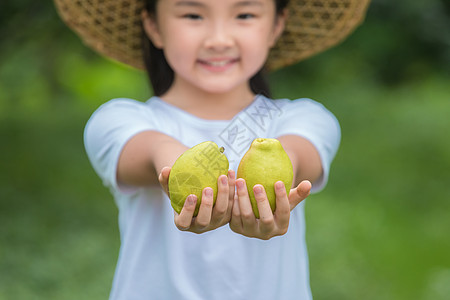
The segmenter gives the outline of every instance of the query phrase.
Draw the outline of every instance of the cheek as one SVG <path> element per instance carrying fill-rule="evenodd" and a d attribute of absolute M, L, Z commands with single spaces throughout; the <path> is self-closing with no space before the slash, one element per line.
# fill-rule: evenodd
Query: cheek
<path fill-rule="evenodd" d="M 184 64 L 185 64 L 190 60 L 192 60 L 193 55 L 189 48 L 189 44 L 185 38 L 180 38 L 178 39 L 174 39 L 166 40 L 165 45 L 163 50 L 167 61 L 172 68 L 172 69 L 177 70 Z"/>
<path fill-rule="evenodd" d="M 263 27 L 258 30 L 247 36 L 242 38 L 241 40 L 245 45 L 247 55 L 249 60 L 254 61 L 262 61 L 263 64 L 270 50 L 272 43 L 272 38 L 267 29 Z"/>
<path fill-rule="evenodd" d="M 182 57 L 187 57 L 191 56 L 195 54 L 196 44 L 196 36 L 189 31 L 184 31 L 179 29 L 170 31 L 172 32 L 176 32 L 176 34 L 168 35 L 169 38 L 165 40 L 165 51 L 168 51 L 167 55 L 176 56 L 173 58 Z"/>
<path fill-rule="evenodd" d="M 177 73 L 183 68 L 183 64 L 182 63 L 186 61 L 184 56 L 182 52 L 177 51 L 177 48 L 170 47 L 165 49 L 164 50 L 164 54 L 166 58 L 167 62 L 173 70 Z M 168 49 L 170 50 L 165 50 Z"/>
<path fill-rule="evenodd" d="M 250 33 L 245 38 L 245 40 L 251 41 L 256 47 L 256 45 L 262 49 L 260 50 L 267 50 L 271 48 L 274 41 L 274 30 L 272 27 L 265 25 L 267 26 L 261 26 L 253 31 L 254 32 Z"/>

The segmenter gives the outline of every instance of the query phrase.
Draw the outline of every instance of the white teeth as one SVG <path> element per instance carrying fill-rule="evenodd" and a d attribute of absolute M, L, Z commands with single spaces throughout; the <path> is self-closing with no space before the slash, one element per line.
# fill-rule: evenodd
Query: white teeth
<path fill-rule="evenodd" d="M 226 65 L 229 61 L 211 61 L 207 63 L 210 65 L 216 67 L 221 67 Z"/>

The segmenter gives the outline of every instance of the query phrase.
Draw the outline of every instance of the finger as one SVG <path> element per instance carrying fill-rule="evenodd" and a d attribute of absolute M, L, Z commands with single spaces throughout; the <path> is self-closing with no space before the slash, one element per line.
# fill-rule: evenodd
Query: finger
<path fill-rule="evenodd" d="M 179 230 L 185 230 L 189 229 L 192 222 L 193 215 L 196 207 L 197 201 L 197 197 L 194 195 L 189 195 L 186 199 L 186 200 L 180 214 L 175 214 L 175 224 Z"/>
<path fill-rule="evenodd" d="M 242 232 L 242 222 L 240 214 L 239 204 L 238 202 L 239 200 L 237 194 L 236 194 L 233 201 L 232 212 L 232 216 L 230 222 L 230 228 L 234 231 L 239 233 Z"/>
<path fill-rule="evenodd" d="M 168 193 L 168 181 L 171 169 L 170 167 L 164 167 L 161 171 L 158 177 L 158 179 L 160 183 L 163 188 L 164 192 L 165 191 L 167 195 Z"/>
<path fill-rule="evenodd" d="M 228 209 L 229 203 L 229 192 L 228 179 L 226 175 L 221 175 L 218 179 L 218 190 L 216 202 L 214 206 L 214 214 L 221 218 L 225 215 Z"/>
<path fill-rule="evenodd" d="M 213 206 L 213 189 L 209 187 L 207 187 L 203 189 L 202 193 L 202 197 L 198 214 L 195 221 L 195 224 L 201 228 L 206 227 L 210 224 Z"/>
<path fill-rule="evenodd" d="M 241 178 L 240 178 L 236 180 L 236 188 L 237 192 L 240 215 L 242 222 L 244 230 L 246 230 L 246 228 L 253 227 L 254 224 L 256 219 L 254 214 L 253 211 L 249 197 L 246 185 L 245 180 Z"/>
<path fill-rule="evenodd" d="M 259 213 L 259 218 L 260 228 L 262 232 L 269 232 L 273 229 L 274 225 L 274 220 L 273 215 L 265 190 L 263 186 L 258 184 L 253 187 L 253 190 Z"/>
<path fill-rule="evenodd" d="M 285 186 L 283 182 L 281 181 L 277 181 L 274 186 L 276 197 L 276 204 L 275 217 L 278 227 L 283 228 L 287 226 L 288 226 L 289 222 L 290 214 L 290 204 L 287 195 Z"/>
<path fill-rule="evenodd" d="M 289 196 L 290 210 L 291 210 L 296 207 L 299 203 L 308 197 L 310 193 L 312 185 L 310 181 L 306 180 L 300 182 L 298 186 L 290 191 Z"/>
<path fill-rule="evenodd" d="M 228 202 L 228 207 L 227 216 L 228 214 L 231 218 L 232 209 L 234 204 L 235 192 L 235 182 L 236 178 L 235 177 L 235 173 L 233 170 L 229 170 L 228 175 L 228 185 L 229 189 Z"/>
<path fill-rule="evenodd" d="M 234 201 L 235 191 L 235 185 L 236 179 L 234 170 L 229 170 L 228 173 L 228 178 L 229 194 L 229 198 L 230 202 L 232 202 Z"/>

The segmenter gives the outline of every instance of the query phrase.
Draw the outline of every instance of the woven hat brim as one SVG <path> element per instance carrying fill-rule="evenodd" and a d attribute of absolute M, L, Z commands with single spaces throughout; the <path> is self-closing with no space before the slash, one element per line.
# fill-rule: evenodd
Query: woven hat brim
<path fill-rule="evenodd" d="M 290 1 L 288 8 L 289 15 L 284 32 L 273 49 L 271 51 L 266 65 L 268 70 L 273 70 L 294 64 L 300 61 L 322 52 L 338 44 L 346 39 L 364 20 L 370 1 L 371 0 L 342 0 L 338 1 L 334 0 L 322 1 Z"/>
<path fill-rule="evenodd" d="M 54 0 L 58 12 L 62 19 L 82 40 L 86 45 L 101 54 L 110 58 L 139 69 L 144 69 L 142 53 L 142 32 L 141 13 L 144 6 L 144 1 L 137 0 Z"/>
<path fill-rule="evenodd" d="M 370 0 L 291 0 L 288 9 L 288 17 L 285 30 L 275 46 L 270 52 L 266 65 L 267 70 L 272 71 L 298 62 L 326 50 L 344 40 L 364 19 Z M 59 14 L 64 22 L 81 38 L 86 45 L 103 55 L 138 69 L 145 69 L 142 54 L 142 35 L 141 12 L 144 7 L 144 0 L 54 0 Z"/>

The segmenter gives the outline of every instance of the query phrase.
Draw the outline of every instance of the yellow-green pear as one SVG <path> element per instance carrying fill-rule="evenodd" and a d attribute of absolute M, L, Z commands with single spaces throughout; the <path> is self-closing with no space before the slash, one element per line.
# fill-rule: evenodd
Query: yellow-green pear
<path fill-rule="evenodd" d="M 277 139 L 267 138 L 256 138 L 251 144 L 248 150 L 244 155 L 240 162 L 237 172 L 237 177 L 245 179 L 249 196 L 251 201 L 253 211 L 256 217 L 259 218 L 259 213 L 253 190 L 253 187 L 257 184 L 261 184 L 265 190 L 273 213 L 276 208 L 276 198 L 274 184 L 278 181 L 282 181 L 285 185 L 287 196 L 289 193 L 293 179 L 293 168 L 290 159 L 283 148 L 281 144 Z"/>
<path fill-rule="evenodd" d="M 220 175 L 227 175 L 229 166 L 228 158 L 225 156 L 223 147 L 219 148 L 217 144 L 211 141 L 206 141 L 195 146 L 184 152 L 175 162 L 170 172 L 168 183 L 169 195 L 173 209 L 178 213 L 180 213 L 187 197 L 192 194 L 197 195 L 197 205 L 194 214 L 196 217 L 200 206 L 202 195 L 202 190 L 207 187 L 213 188 L 214 204 L 216 199 L 218 187 L 217 181 Z"/>

